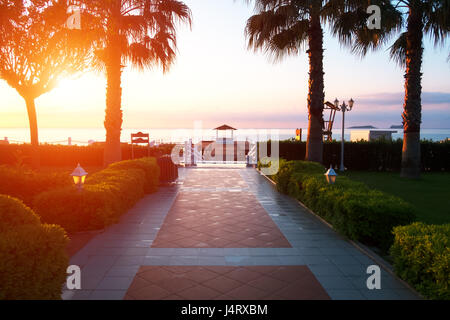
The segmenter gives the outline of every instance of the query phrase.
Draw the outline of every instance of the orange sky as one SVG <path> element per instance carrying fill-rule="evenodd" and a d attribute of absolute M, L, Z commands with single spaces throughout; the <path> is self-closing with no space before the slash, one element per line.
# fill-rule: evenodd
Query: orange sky
<path fill-rule="evenodd" d="M 247 51 L 245 46 L 244 29 L 246 20 L 252 13 L 252 9 L 236 1 L 185 0 L 193 11 L 194 21 L 193 31 L 183 28 L 179 31 L 179 51 L 176 63 L 167 75 L 163 75 L 160 70 L 152 70 L 142 73 L 127 68 L 123 75 L 123 90 L 124 128 L 191 128 L 195 120 L 202 120 L 206 128 L 227 122 L 241 128 L 280 128 L 305 127 L 307 122 L 306 99 L 307 95 L 308 63 L 306 54 L 288 58 L 279 64 L 271 64 L 266 56 Z M 349 124 L 365 124 L 374 122 L 401 123 L 403 80 L 403 71 L 389 60 L 385 51 L 372 54 L 362 61 L 340 47 L 336 40 L 326 34 L 325 41 L 325 80 L 327 100 L 352 98 L 356 101 L 355 110 L 349 118 Z M 102 127 L 105 107 L 105 77 L 99 74 L 87 73 L 77 78 L 62 80 L 57 88 L 36 100 L 39 126 L 59 128 L 72 127 Z M 450 120 L 450 83 L 449 78 L 450 64 L 446 62 L 447 49 L 436 50 L 426 45 L 424 69 L 423 90 L 430 93 L 430 98 L 424 100 L 424 125 L 431 127 L 447 127 Z M 23 99 L 3 81 L 0 81 L 0 127 L 28 127 L 28 120 Z"/>

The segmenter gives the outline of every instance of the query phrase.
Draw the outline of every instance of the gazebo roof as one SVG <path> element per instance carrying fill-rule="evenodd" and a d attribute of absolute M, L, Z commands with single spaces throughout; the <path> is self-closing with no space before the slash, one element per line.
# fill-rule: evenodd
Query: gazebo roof
<path fill-rule="evenodd" d="M 230 126 L 226 125 L 222 125 L 222 126 L 215 128 L 214 130 L 222 131 L 231 130 L 238 130 Z"/>

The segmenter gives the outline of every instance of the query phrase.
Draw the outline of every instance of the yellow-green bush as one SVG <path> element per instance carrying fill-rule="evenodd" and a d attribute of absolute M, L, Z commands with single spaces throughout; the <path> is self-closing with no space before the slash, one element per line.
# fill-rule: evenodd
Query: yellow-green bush
<path fill-rule="evenodd" d="M 450 299 L 450 224 L 442 225 L 427 225 L 419 222 L 406 226 L 401 226 L 394 228 L 394 242 L 391 248 L 390 252 L 393 258 L 395 271 L 400 277 L 411 284 L 426 297 L 432 299 Z"/>
<path fill-rule="evenodd" d="M 66 270 L 68 263 L 68 257 L 66 253 L 67 238 L 64 231 L 60 226 L 41 224 L 39 217 L 19 200 L 5 195 L 0 195 L 0 300 L 37 299 L 60 299 L 62 286 L 66 278 Z"/>
<path fill-rule="evenodd" d="M 120 162 L 111 165 L 107 168 L 94 174 L 86 179 L 86 183 L 82 191 L 78 192 L 73 186 L 45 192 L 35 197 L 33 207 L 44 222 L 58 224 L 69 232 L 73 232 L 100 229 L 117 222 L 120 216 L 136 204 L 145 194 L 156 191 L 159 183 L 159 169 L 154 158 Z"/>
<path fill-rule="evenodd" d="M 143 170 L 145 173 L 146 182 L 145 180 L 145 192 L 148 193 L 156 192 L 158 188 L 159 183 L 160 171 L 156 158 L 143 158 L 136 160 L 131 160 L 118 162 L 110 165 L 110 169 L 118 170 L 139 169 Z"/>
<path fill-rule="evenodd" d="M 304 175 L 315 174 L 324 172 L 324 167 L 318 163 L 314 162 L 300 161 L 287 161 L 283 159 L 280 159 L 279 164 L 279 170 L 277 174 L 273 178 L 277 184 L 277 188 L 279 192 L 285 193 L 289 193 L 289 185 L 291 182 L 291 178 L 294 174 L 298 176 L 299 175 Z"/>
<path fill-rule="evenodd" d="M 343 176 L 339 177 L 334 185 L 329 185 L 324 176 L 325 168 L 319 164 L 305 161 L 281 161 L 279 173 L 274 176 L 279 191 L 290 195 L 299 200 L 316 213 L 332 224 L 335 229 L 351 239 L 360 241 L 369 245 L 376 246 L 384 250 L 388 250 L 393 241 L 392 230 L 394 226 L 409 224 L 414 220 L 413 208 L 401 199 L 367 187 L 366 185 Z"/>
<path fill-rule="evenodd" d="M 70 186 L 72 182 L 70 176 L 64 173 L 42 173 L 33 171 L 22 167 L 6 166 L 0 166 L 0 194 L 6 194 L 20 199 L 29 206 L 31 206 L 34 197 L 38 194 L 51 189 L 66 186 Z"/>

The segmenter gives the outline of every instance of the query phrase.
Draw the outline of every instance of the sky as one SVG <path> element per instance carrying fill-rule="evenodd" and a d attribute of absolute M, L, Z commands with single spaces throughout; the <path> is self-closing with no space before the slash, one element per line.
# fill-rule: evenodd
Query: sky
<path fill-rule="evenodd" d="M 225 123 L 238 128 L 307 128 L 308 57 L 304 51 L 275 64 L 264 54 L 247 50 L 244 30 L 246 21 L 253 13 L 253 7 L 238 0 L 184 0 L 194 13 L 192 30 L 183 26 L 178 29 L 178 58 L 168 74 L 156 69 L 140 72 L 127 67 L 122 75 L 124 121 L 123 128 L 192 128 L 195 121 L 202 121 L 204 128 L 212 128 Z M 382 128 L 400 124 L 404 94 L 404 70 L 391 61 L 386 47 L 361 59 L 340 46 L 326 29 L 324 43 L 325 99 L 333 102 L 336 97 L 341 101 L 355 100 L 354 110 L 346 116 L 346 126 L 371 125 Z M 39 128 L 103 128 L 106 80 L 104 75 L 88 71 L 73 78 L 61 80 L 57 88 L 36 100 Z M 450 128 L 450 64 L 447 60 L 450 44 L 436 49 L 427 38 L 425 45 L 423 72 L 423 128 Z M 29 127 L 24 100 L 4 82 L 0 79 L 0 128 Z"/>

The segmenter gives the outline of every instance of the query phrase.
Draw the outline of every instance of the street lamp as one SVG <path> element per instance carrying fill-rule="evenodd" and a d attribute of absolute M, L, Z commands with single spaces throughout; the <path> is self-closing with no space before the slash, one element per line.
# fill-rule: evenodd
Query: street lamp
<path fill-rule="evenodd" d="M 78 165 L 74 170 L 71 175 L 73 178 L 74 183 L 77 187 L 80 192 L 83 188 L 83 187 L 86 177 L 88 174 L 80 165 L 79 163 Z"/>
<path fill-rule="evenodd" d="M 336 99 L 334 102 L 335 106 L 338 110 L 342 111 L 342 128 L 341 149 L 341 156 L 340 171 L 345 171 L 344 160 L 344 146 L 345 140 L 344 136 L 345 132 L 345 112 L 350 111 L 353 109 L 354 104 L 354 100 L 352 99 L 348 100 L 348 105 L 346 105 L 345 101 L 343 102 L 341 106 L 339 106 L 339 101 L 336 97 Z"/>
<path fill-rule="evenodd" d="M 330 169 L 324 174 L 326 177 L 327 182 L 332 185 L 333 184 L 335 183 L 337 175 L 335 171 L 334 170 L 330 164 Z"/>

